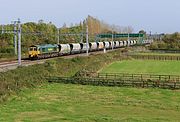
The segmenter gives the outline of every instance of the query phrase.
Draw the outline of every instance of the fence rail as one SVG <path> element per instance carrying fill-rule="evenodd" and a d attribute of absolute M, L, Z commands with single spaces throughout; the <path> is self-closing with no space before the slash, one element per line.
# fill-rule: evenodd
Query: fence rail
<path fill-rule="evenodd" d="M 175 56 L 161 55 L 146 55 L 132 54 L 127 55 L 135 59 L 151 60 L 175 60 L 179 61 L 180 60 L 180 56 Z"/>
<path fill-rule="evenodd" d="M 91 85 L 110 86 L 119 86 L 140 87 L 144 87 L 142 88 L 149 87 L 154 87 L 172 89 L 180 89 L 180 76 L 172 75 L 160 75 L 142 74 L 134 74 L 116 73 L 99 73 L 89 72 L 85 72 L 83 73 L 79 73 L 74 77 L 49 77 L 48 80 L 49 82 L 66 83 L 78 84 L 87 85 Z"/>

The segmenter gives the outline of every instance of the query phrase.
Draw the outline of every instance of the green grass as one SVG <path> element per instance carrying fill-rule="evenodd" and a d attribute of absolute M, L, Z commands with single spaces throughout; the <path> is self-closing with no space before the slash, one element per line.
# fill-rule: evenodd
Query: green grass
<path fill-rule="evenodd" d="M 126 61 L 121 61 L 113 63 L 110 65 L 101 70 L 100 72 L 107 73 L 142 73 L 159 74 L 176 75 L 180 75 L 180 62 L 178 61 L 162 61 L 146 60 L 128 60 Z"/>
<path fill-rule="evenodd" d="M 46 61 L 46 63 L 38 65 L 29 66 L 27 67 L 20 67 L 15 70 L 13 70 L 6 72 L 0 72 L 0 103 L 6 100 L 11 93 L 17 92 L 22 89 L 25 88 L 31 88 L 40 84 L 46 81 L 46 77 L 51 76 L 61 76 L 65 77 L 73 76 L 78 72 L 83 70 L 88 71 L 96 71 L 115 60 L 120 60 L 125 57 L 120 55 L 120 51 L 118 50 L 116 51 L 103 54 L 92 55 L 88 57 L 77 57 L 70 59 L 68 59 L 58 58 Z"/>
<path fill-rule="evenodd" d="M 99 122 L 110 121 L 123 121 L 159 121 L 180 121 L 180 92 L 176 91 L 157 89 L 143 89 L 131 88 L 109 87 L 85 86 L 81 85 L 61 84 L 45 84 L 35 89 L 26 89 L 22 91 L 17 95 L 11 96 L 4 104 L 0 105 L 0 121 L 3 122 L 19 121 L 34 122 L 50 122 L 55 121 L 59 122 L 63 121 L 70 122 L 68 121 L 78 122 L 101 121 Z"/>

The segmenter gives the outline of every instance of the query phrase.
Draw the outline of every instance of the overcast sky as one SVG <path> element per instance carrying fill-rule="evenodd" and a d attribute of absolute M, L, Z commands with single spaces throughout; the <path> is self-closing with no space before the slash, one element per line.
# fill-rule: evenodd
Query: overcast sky
<path fill-rule="evenodd" d="M 153 33 L 160 33 L 164 32 L 166 33 L 170 33 L 178 31 L 180 32 L 180 0 L 0 0 L 0 24 L 4 24 L 11 23 L 11 21 L 20 18 L 23 23 L 31 21 L 36 22 L 41 19 L 47 22 L 51 21 L 60 28 L 66 22 L 69 26 L 71 22 L 72 23 L 78 23 L 82 20 L 89 15 L 93 16 L 110 24 L 114 24 L 122 26 L 132 26 L 137 33 L 141 29 L 143 29 L 149 33 L 150 31 Z"/>

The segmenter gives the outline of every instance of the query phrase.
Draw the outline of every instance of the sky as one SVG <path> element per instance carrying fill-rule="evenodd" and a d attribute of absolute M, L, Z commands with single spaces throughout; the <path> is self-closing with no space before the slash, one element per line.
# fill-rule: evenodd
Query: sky
<path fill-rule="evenodd" d="M 149 33 L 167 33 L 180 32 L 180 0 L 0 0 L 0 24 L 10 24 L 13 20 L 17 20 L 19 17 L 23 23 L 28 22 L 37 22 L 41 19 L 47 22 L 51 22 L 60 28 L 65 22 L 68 26 L 72 23 L 78 23 L 84 19 L 89 15 L 96 17 L 100 20 L 102 20 L 109 24 L 113 24 L 121 26 L 131 26 L 134 28 L 134 32 L 137 32 L 142 29 Z"/>

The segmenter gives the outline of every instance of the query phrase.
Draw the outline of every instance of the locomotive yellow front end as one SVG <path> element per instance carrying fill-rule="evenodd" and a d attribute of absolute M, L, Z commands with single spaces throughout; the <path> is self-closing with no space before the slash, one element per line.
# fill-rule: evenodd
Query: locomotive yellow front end
<path fill-rule="evenodd" d="M 32 59 L 38 58 L 38 56 L 40 53 L 40 51 L 38 51 L 38 47 L 33 45 L 34 46 L 30 46 L 29 51 L 29 58 Z"/>

